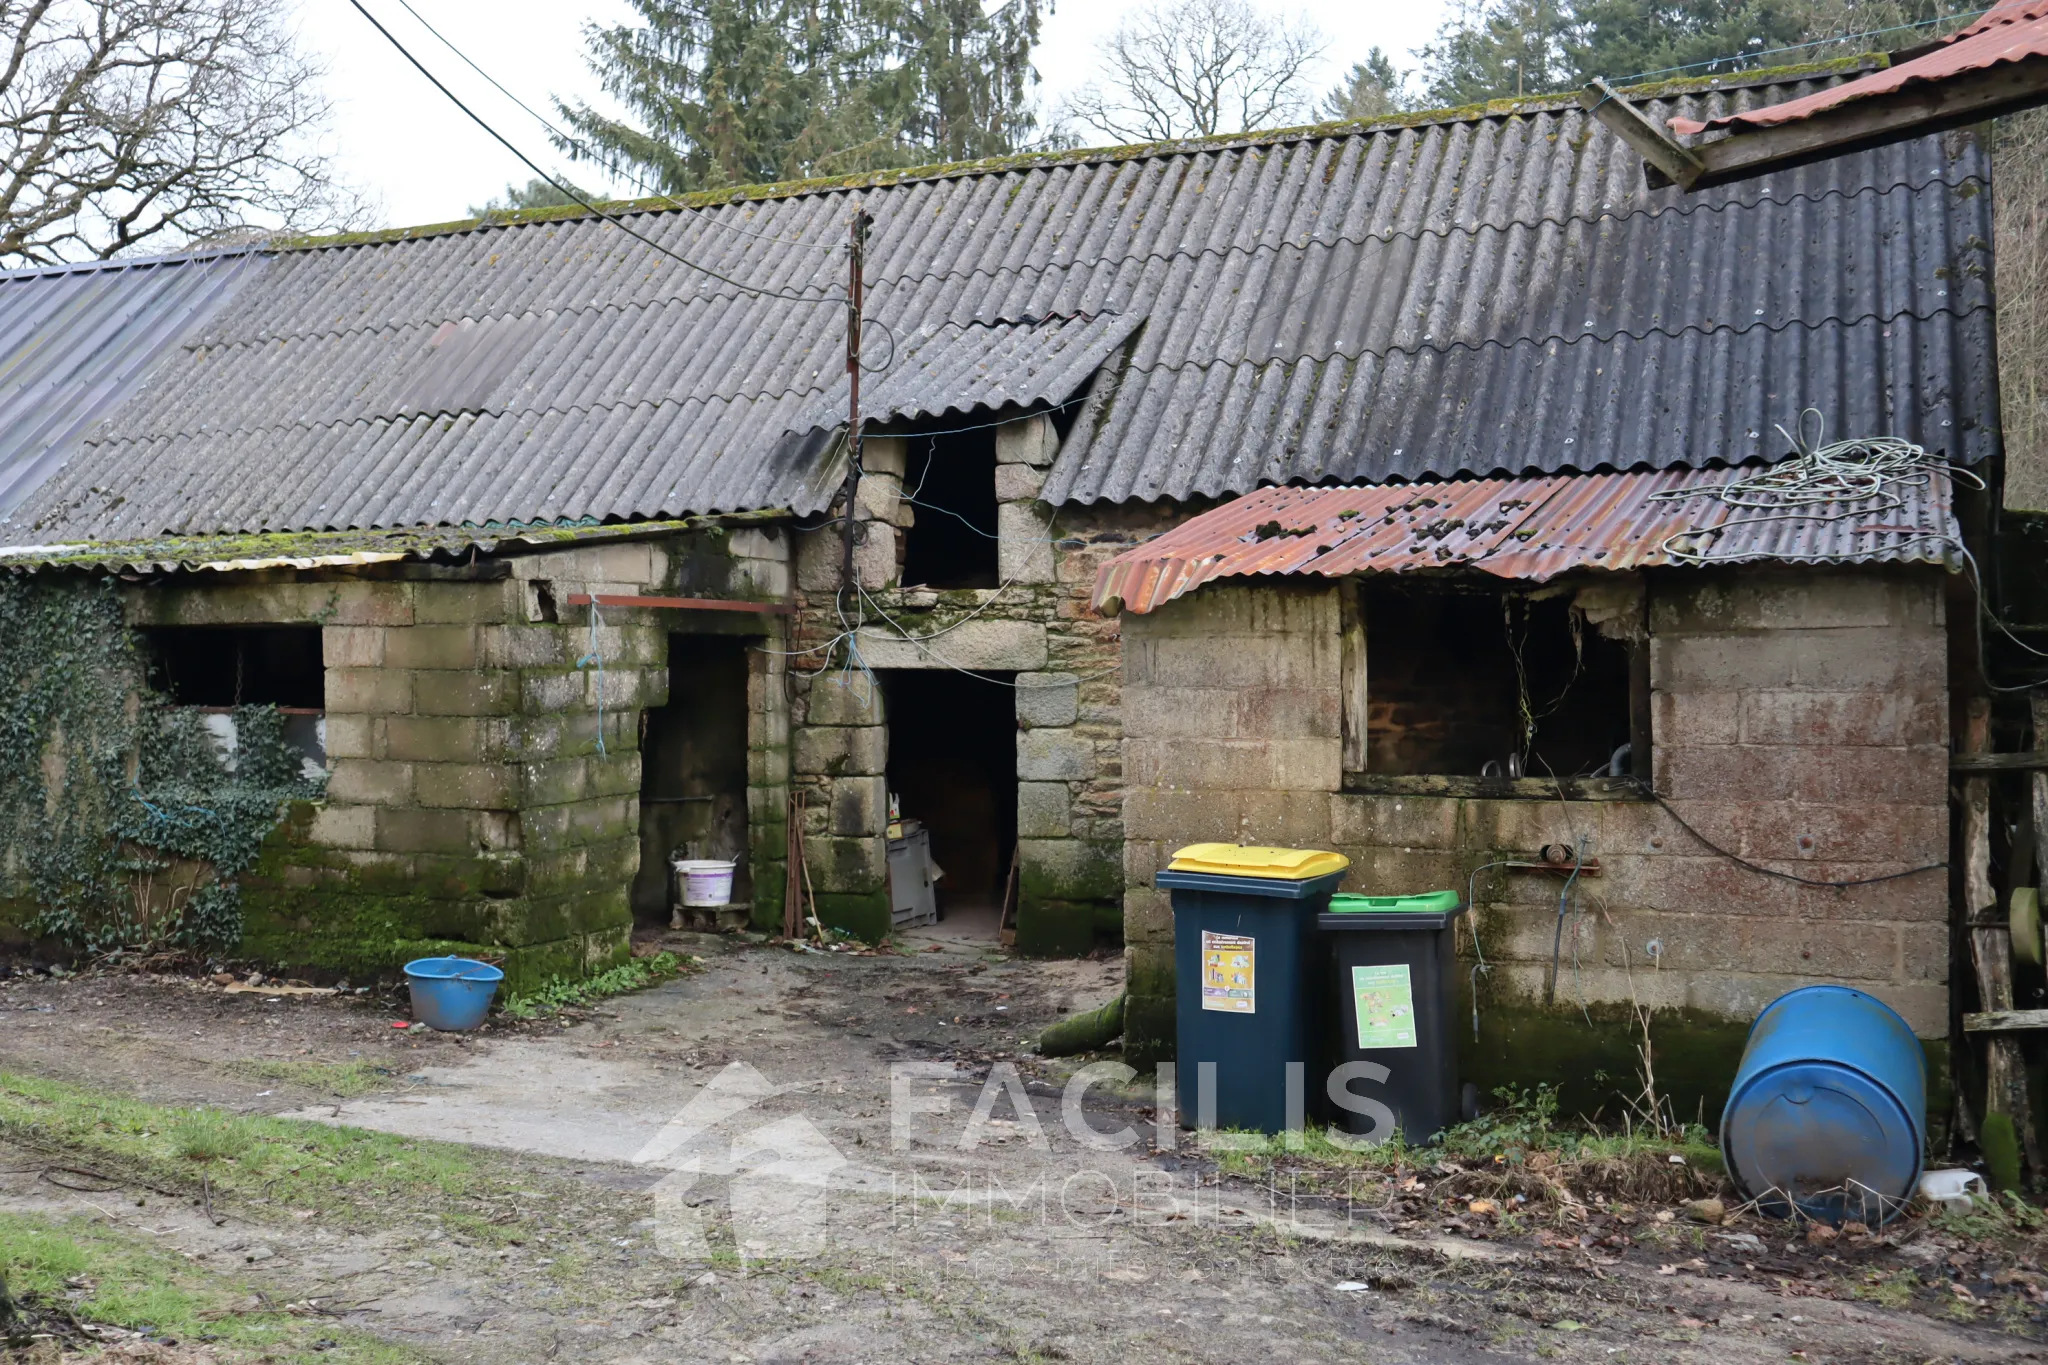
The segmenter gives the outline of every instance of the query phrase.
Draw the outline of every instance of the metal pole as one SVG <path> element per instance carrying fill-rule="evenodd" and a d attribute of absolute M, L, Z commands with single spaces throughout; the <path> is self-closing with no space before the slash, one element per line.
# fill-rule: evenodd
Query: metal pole
<path fill-rule="evenodd" d="M 856 203 L 850 226 L 846 361 L 849 384 L 848 437 L 848 468 L 844 484 L 844 513 L 842 569 L 842 591 L 855 586 L 854 556 L 856 527 L 856 502 L 863 458 L 862 422 L 860 404 L 861 342 L 864 302 L 864 248 L 867 231 L 873 219 Z"/>

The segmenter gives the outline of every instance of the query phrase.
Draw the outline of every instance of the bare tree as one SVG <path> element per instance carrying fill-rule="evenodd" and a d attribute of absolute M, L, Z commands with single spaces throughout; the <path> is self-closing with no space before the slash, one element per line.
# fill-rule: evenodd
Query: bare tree
<path fill-rule="evenodd" d="M 345 221 L 359 211 L 335 182 L 312 137 L 327 120 L 330 108 L 315 86 L 322 72 L 299 53 L 287 21 L 290 0 L 0 0 L 0 264 L 15 266 L 109 257 L 150 241 L 168 246 L 231 236 L 255 229 L 317 229 Z"/>
<path fill-rule="evenodd" d="M 1258 13 L 1244 0 L 1177 0 L 1134 13 L 1115 31 L 1104 54 L 1105 80 L 1081 88 L 1064 104 L 1063 119 L 1124 142 L 1158 141 L 1275 126 L 1306 118 L 1315 97 L 1306 73 L 1323 52 L 1323 37 L 1304 19 L 1273 20 Z"/>

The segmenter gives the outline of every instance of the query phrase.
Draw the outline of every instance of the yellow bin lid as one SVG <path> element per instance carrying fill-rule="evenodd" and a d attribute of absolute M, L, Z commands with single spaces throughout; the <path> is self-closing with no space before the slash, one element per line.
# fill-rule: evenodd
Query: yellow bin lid
<path fill-rule="evenodd" d="M 1351 864 L 1347 857 L 1337 852 L 1238 845 L 1225 843 L 1200 843 L 1177 849 L 1169 870 L 1284 880 L 1305 880 L 1344 870 Z"/>

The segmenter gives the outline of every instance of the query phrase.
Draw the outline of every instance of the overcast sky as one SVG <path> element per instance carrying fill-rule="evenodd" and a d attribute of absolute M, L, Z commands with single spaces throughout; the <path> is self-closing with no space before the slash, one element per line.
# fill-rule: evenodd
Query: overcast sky
<path fill-rule="evenodd" d="M 367 195 L 382 226 L 417 225 L 459 217 L 530 173 L 427 83 L 345 0 L 301 0 L 303 40 L 329 66 L 328 89 L 337 109 L 331 144 L 343 176 Z M 550 95 L 601 100 L 582 58 L 584 24 L 621 22 L 632 15 L 622 0 L 408 0 L 414 9 L 487 73 L 529 106 L 550 115 Z M 1430 39 L 1450 0 L 1317 0 L 1293 4 L 1254 0 L 1274 13 L 1306 13 L 1331 41 L 1318 86 L 1329 86 L 1375 44 L 1389 49 L 1407 66 L 1406 51 Z M 397 0 L 362 0 L 365 5 L 455 92 L 535 160 L 555 171 L 564 163 L 549 147 L 545 130 L 418 25 Z M 1066 0 L 1047 18 L 1036 60 L 1047 105 L 1092 77 L 1099 41 L 1137 0 Z M 580 182 L 595 189 L 597 180 L 586 166 L 575 171 Z"/>

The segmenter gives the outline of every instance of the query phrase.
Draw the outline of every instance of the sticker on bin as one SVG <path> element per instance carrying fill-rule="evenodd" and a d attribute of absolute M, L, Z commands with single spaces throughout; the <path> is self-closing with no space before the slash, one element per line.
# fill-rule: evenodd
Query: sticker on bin
<path fill-rule="evenodd" d="M 1409 964 L 1374 966 L 1353 966 L 1352 977 L 1358 1044 L 1361 1049 L 1418 1047 L 1414 1002 Z"/>
<path fill-rule="evenodd" d="M 1202 931 L 1203 976 L 1201 1008 L 1206 1011 L 1255 1014 L 1255 975 L 1256 943 L 1255 938 Z"/>

